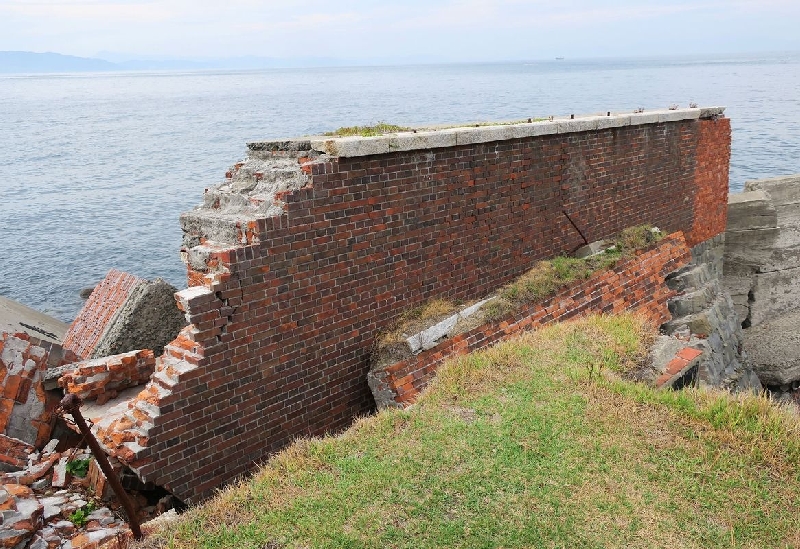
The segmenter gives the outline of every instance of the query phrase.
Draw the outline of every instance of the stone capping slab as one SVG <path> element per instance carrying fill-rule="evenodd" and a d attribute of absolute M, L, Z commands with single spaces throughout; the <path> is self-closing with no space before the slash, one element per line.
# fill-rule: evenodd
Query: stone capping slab
<path fill-rule="evenodd" d="M 467 308 L 412 336 L 406 339 L 412 353 L 418 353 L 435 347 L 443 338 L 448 337 L 459 320 L 468 318 L 477 312 L 487 303 L 497 298 L 493 295 L 492 297 L 482 300 Z"/>
<path fill-rule="evenodd" d="M 632 113 L 612 113 L 608 115 L 586 115 L 571 117 L 556 117 L 551 120 L 491 125 L 454 127 L 437 129 L 425 128 L 415 131 L 402 132 L 370 137 L 353 136 L 347 137 L 314 136 L 291 140 L 286 139 L 247 143 L 250 150 L 278 151 L 299 150 L 312 150 L 332 156 L 349 158 L 415 150 L 433 149 L 546 135 L 572 133 L 619 127 L 713 118 L 723 115 L 725 107 L 706 107 L 669 110 L 655 110 Z"/>

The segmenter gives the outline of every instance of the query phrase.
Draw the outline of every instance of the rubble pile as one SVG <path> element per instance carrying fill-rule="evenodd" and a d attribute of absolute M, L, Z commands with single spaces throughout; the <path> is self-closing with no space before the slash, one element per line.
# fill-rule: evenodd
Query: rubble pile
<path fill-rule="evenodd" d="M 132 505 L 124 507 L 91 452 L 85 448 L 89 442 L 75 424 L 75 414 L 59 404 L 67 394 L 84 404 L 90 426 L 109 418 L 108 409 L 125 406 L 150 380 L 163 347 L 187 321 L 175 305 L 174 288 L 161 281 L 151 283 L 113 269 L 96 289 L 80 314 L 66 331 L 43 340 L 43 330 L 15 317 L 15 324 L 36 332 L 0 329 L 0 549 L 88 549 L 124 546 L 141 524 L 159 516 L 167 517 L 183 504 L 161 487 L 144 483 L 126 464 L 109 455 L 108 461 Z M 17 306 L 13 315 L 30 314 Z M 35 313 L 39 323 L 44 315 Z"/>
<path fill-rule="evenodd" d="M 94 549 L 100 547 L 121 547 L 132 537 L 122 507 L 115 498 L 107 481 L 88 450 L 74 449 L 58 452 L 59 441 L 55 438 L 40 452 L 34 452 L 29 455 L 27 465 L 22 470 L 0 474 L 0 549 Z M 130 489 L 129 494 L 137 511 L 139 522 L 146 522 L 174 507 L 174 498 L 167 494 L 153 503 L 154 494 Z M 114 460 L 114 469 L 122 473 L 124 467 Z"/>

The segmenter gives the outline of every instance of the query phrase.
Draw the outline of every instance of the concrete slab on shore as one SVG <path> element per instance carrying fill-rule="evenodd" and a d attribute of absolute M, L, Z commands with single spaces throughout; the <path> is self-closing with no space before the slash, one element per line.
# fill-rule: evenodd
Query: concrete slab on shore
<path fill-rule="evenodd" d="M 70 324 L 66 323 L 7 298 L 0 296 L 0 330 L 13 333 L 23 332 L 40 339 L 54 343 L 60 344 Z"/>

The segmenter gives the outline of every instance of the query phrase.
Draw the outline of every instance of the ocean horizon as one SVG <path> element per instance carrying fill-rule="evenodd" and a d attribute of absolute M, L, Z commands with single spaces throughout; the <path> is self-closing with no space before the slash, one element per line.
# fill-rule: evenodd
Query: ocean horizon
<path fill-rule="evenodd" d="M 185 268 L 179 257 L 181 233 L 177 216 L 201 202 L 204 189 L 222 182 L 227 168 L 245 155 L 247 141 L 317 134 L 344 126 L 384 122 L 406 126 L 467 123 L 665 108 L 675 105 L 725 106 L 733 128 L 730 190 L 739 192 L 747 180 L 800 172 L 800 52 L 787 53 L 635 59 L 600 59 L 244 70 L 206 70 L 0 75 L 0 226 L 6 257 L 0 268 L 0 294 L 69 322 L 83 304 L 77 292 L 98 282 L 113 267 L 149 279 L 162 277 L 179 288 L 185 287 Z"/>

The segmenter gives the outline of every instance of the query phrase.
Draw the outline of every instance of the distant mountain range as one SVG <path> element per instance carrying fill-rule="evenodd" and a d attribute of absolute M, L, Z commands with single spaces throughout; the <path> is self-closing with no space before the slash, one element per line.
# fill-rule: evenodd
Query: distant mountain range
<path fill-rule="evenodd" d="M 346 61 L 332 58 L 301 58 L 283 59 L 249 56 L 200 61 L 176 59 L 135 59 L 120 61 L 110 61 L 106 59 L 79 57 L 54 53 L 39 53 L 19 51 L 0 51 L 0 73 L 108 72 L 119 71 L 154 70 L 242 69 L 282 68 L 340 66 L 350 64 Z"/>

